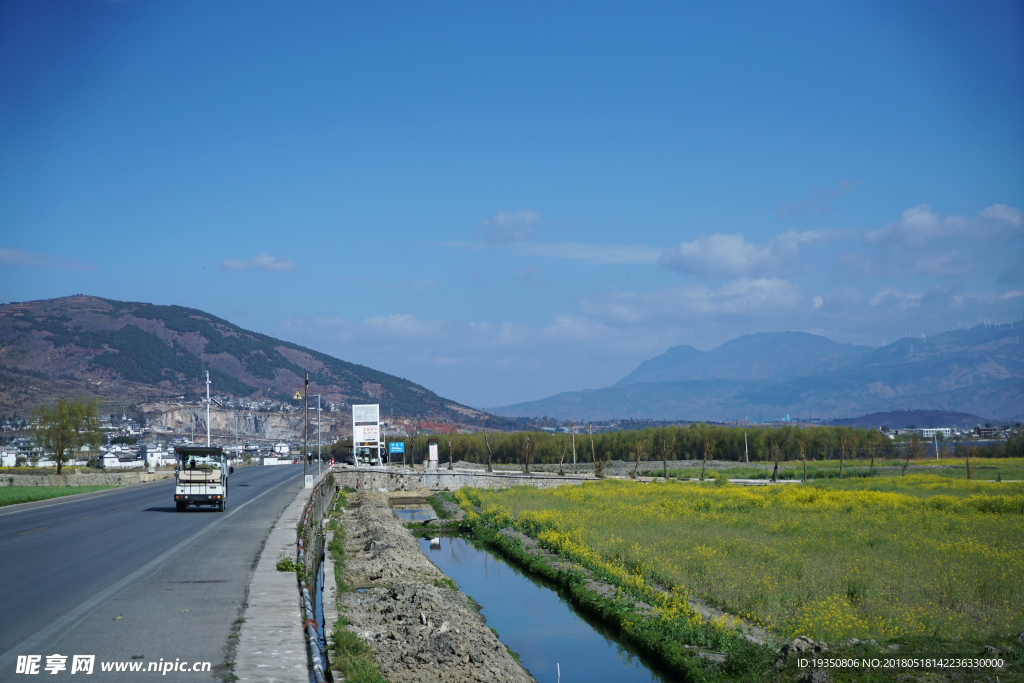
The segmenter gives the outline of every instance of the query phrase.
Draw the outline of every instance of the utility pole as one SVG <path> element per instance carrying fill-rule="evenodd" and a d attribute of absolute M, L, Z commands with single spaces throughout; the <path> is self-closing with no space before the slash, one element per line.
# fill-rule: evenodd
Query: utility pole
<path fill-rule="evenodd" d="M 570 422 L 570 428 L 572 439 L 573 461 L 574 467 L 577 463 L 575 444 L 575 425 Z"/>
<path fill-rule="evenodd" d="M 747 439 L 747 435 L 745 431 L 744 434 L 745 455 L 745 459 L 746 463 L 749 463 L 749 457 Z"/>
<path fill-rule="evenodd" d="M 318 392 L 317 397 L 317 405 L 318 427 L 317 431 L 318 443 L 318 476 L 321 474 L 320 470 L 321 466 L 320 463 L 322 459 L 321 444 L 321 396 Z"/>
<path fill-rule="evenodd" d="M 308 372 L 305 372 L 305 379 L 304 404 L 304 448 L 302 456 L 303 460 L 304 483 L 305 481 L 305 476 L 307 473 L 308 459 L 308 390 L 309 386 L 308 377 Z"/>
<path fill-rule="evenodd" d="M 207 447 L 211 447 L 211 436 L 210 421 L 211 415 L 210 384 L 209 371 L 206 371 L 206 390 L 207 395 L 206 399 L 207 407 L 207 419 L 206 423 L 207 429 Z"/>

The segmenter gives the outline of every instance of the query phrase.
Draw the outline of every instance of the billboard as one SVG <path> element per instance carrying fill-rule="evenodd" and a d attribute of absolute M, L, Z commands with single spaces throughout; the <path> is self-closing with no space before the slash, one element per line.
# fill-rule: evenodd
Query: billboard
<path fill-rule="evenodd" d="M 354 443 L 379 442 L 380 430 L 377 424 L 371 425 L 356 425 L 353 429 L 353 439 Z"/>
<path fill-rule="evenodd" d="M 355 426 L 361 423 L 379 423 L 379 404 L 371 404 L 369 405 L 352 405 L 353 415 L 353 422 Z"/>

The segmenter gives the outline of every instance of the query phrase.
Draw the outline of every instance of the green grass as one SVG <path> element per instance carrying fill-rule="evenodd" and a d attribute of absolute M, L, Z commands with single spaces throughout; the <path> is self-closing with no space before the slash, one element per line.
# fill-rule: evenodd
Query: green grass
<path fill-rule="evenodd" d="M 807 486 L 751 487 L 703 485 L 679 482 L 644 485 L 616 481 L 546 490 L 523 487 L 501 491 L 470 491 L 472 502 L 483 507 L 483 516 L 519 528 L 578 561 L 643 577 L 647 584 L 674 587 L 788 637 L 800 634 L 835 642 L 854 637 L 882 640 L 931 635 L 950 638 L 989 637 L 1024 629 L 1024 484 L 954 480 L 932 475 L 892 477 L 820 480 Z"/>
<path fill-rule="evenodd" d="M 372 651 L 366 643 L 353 632 L 344 628 L 349 623 L 342 616 L 336 623 L 331 640 L 331 663 L 333 669 L 342 673 L 345 680 L 354 683 L 385 683 L 385 679 L 379 674 L 374 660 Z"/>
<path fill-rule="evenodd" d="M 379 673 L 371 648 L 353 632 L 345 628 L 349 623 L 342 615 L 336 623 L 330 642 L 331 660 L 331 668 L 342 673 L 344 680 L 353 683 L 385 683 L 385 679 Z M 347 570 L 344 549 L 345 532 L 340 522 L 340 513 L 342 508 L 347 507 L 347 495 L 355 490 L 346 487 L 338 491 L 332 504 L 328 526 L 333 532 L 333 538 L 328 544 L 327 549 L 333 561 L 338 594 L 349 591 L 348 585 L 344 579 Z M 339 611 L 343 607 L 339 604 Z"/>
<path fill-rule="evenodd" d="M 333 537 L 326 547 L 334 564 L 335 579 L 338 592 L 345 592 L 349 589 L 343 578 L 346 572 L 346 560 L 344 550 L 344 543 L 345 533 L 340 521 L 339 513 L 342 508 L 347 507 L 347 494 L 354 491 L 347 487 L 338 491 L 331 507 L 330 519 L 327 526 L 333 533 Z"/>
<path fill-rule="evenodd" d="M 48 486 L 14 486 L 0 487 L 0 506 L 37 501 L 66 496 L 117 488 L 116 486 L 103 485 L 99 486 L 56 487 Z"/>
<path fill-rule="evenodd" d="M 454 516 L 450 510 L 458 510 L 458 505 L 453 495 L 449 492 L 440 492 L 432 495 L 428 498 L 428 502 L 434 510 L 440 520 L 450 519 Z"/>
<path fill-rule="evenodd" d="M 783 641 L 801 633 L 829 643 L 831 657 L 892 657 L 885 645 L 897 646 L 900 657 L 986 656 L 986 646 L 997 647 L 1013 668 L 1000 672 L 1000 681 L 1020 681 L 1024 650 L 1016 636 L 1024 627 L 1024 484 L 952 480 L 933 475 L 820 480 L 808 486 L 746 487 L 669 482 L 649 485 L 612 481 L 546 490 L 524 487 L 495 491 L 462 489 L 463 510 L 479 504 L 483 515 L 470 515 L 464 525 L 479 539 L 531 573 L 561 584 L 576 608 L 602 620 L 625 641 L 663 664 L 676 680 L 790 682 L 798 675 L 795 659 L 775 667 L 775 650 L 750 644 L 680 616 L 669 619 L 638 617 L 617 596 L 670 587 L 763 625 Z M 592 593 L 572 569 L 554 569 L 495 530 L 512 525 L 570 561 L 585 566 L 622 591 L 612 598 Z M 866 670 L 833 671 L 834 681 L 892 681 L 899 674 L 924 674 L 927 681 L 935 671 Z M 712 672 L 683 647 L 687 643 L 726 653 L 726 662 Z M 881 645 L 847 645 L 850 637 L 878 639 Z"/>

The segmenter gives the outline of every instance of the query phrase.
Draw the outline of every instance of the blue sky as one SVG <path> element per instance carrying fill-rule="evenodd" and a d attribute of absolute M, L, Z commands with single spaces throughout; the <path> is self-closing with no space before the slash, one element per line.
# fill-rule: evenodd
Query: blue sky
<path fill-rule="evenodd" d="M 609 384 L 669 346 L 686 343 L 706 350 L 740 334 L 796 329 L 869 345 L 989 320 L 1019 319 L 1024 309 L 1024 6 L 1021 2 L 695 3 L 310 3 L 0 0 L 0 301 L 21 301 L 78 294 L 197 307 L 241 325 L 412 379 L 460 402 L 491 406 Z"/>

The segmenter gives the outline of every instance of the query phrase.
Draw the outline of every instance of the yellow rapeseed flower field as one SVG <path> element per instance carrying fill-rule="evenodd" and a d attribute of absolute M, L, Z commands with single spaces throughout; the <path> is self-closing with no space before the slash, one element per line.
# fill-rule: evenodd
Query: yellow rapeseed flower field
<path fill-rule="evenodd" d="M 480 506 L 482 516 L 494 525 L 515 525 L 577 563 L 606 571 L 657 607 L 662 618 L 701 621 L 687 603 L 691 596 L 787 636 L 801 634 L 833 642 L 853 637 L 887 639 L 910 636 L 969 637 L 1024 631 L 1024 485 L 954 481 L 927 474 L 886 481 L 881 491 L 877 480 L 764 487 L 721 486 L 683 482 L 648 483 L 611 481 L 546 490 L 526 487 L 496 491 L 468 489 L 457 495 L 461 503 Z"/>

